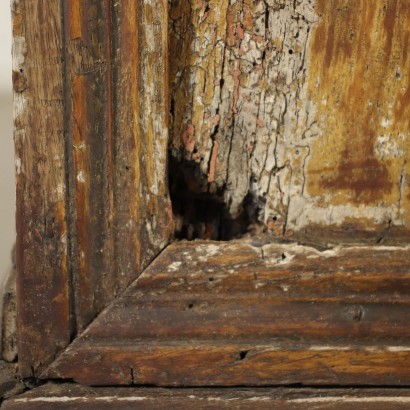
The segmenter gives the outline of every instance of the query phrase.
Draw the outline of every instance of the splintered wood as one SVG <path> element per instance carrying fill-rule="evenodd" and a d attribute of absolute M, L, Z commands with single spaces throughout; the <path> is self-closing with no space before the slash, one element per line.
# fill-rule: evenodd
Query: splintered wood
<path fill-rule="evenodd" d="M 365 0 L 299 0 L 295 1 L 267 0 L 203 0 L 199 1 L 173 0 L 170 7 L 171 131 L 170 153 L 182 164 L 197 164 L 186 178 L 185 189 L 212 193 L 224 204 L 231 218 L 247 213 L 251 223 L 262 222 L 277 237 L 324 230 L 328 233 L 342 231 L 357 235 L 364 231 L 371 232 L 370 241 L 384 241 L 384 233 L 393 231 L 407 238 L 410 226 L 410 140 L 409 129 L 410 107 L 409 88 L 410 76 L 410 3 L 405 0 L 369 2 Z"/>
<path fill-rule="evenodd" d="M 291 244 L 255 244 L 233 241 L 229 242 L 183 241 L 169 246 L 122 296 L 111 304 L 63 354 L 58 357 L 42 377 L 74 379 L 82 383 L 95 385 L 228 386 L 248 385 L 252 386 L 296 383 L 337 385 L 407 385 L 410 381 L 408 362 L 410 358 L 410 325 L 409 296 L 410 274 L 409 247 L 354 247 L 330 249 L 322 252 L 313 248 Z"/>

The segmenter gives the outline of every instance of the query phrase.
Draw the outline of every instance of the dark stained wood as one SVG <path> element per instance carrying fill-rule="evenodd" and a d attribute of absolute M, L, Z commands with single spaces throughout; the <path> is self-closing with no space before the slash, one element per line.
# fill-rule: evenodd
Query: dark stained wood
<path fill-rule="evenodd" d="M 166 12 L 166 1 L 157 2 L 154 8 L 150 2 L 82 0 L 65 1 L 64 15 L 66 46 L 66 94 L 68 117 L 67 132 L 69 159 L 71 233 L 70 237 L 75 316 L 78 331 L 82 331 L 110 300 L 121 292 L 168 242 L 172 231 L 170 204 L 166 183 L 167 121 Z"/>
<path fill-rule="evenodd" d="M 134 408 L 163 410 L 174 409 L 250 409 L 313 410 L 317 409 L 340 410 L 371 410 L 375 409 L 392 410 L 408 409 L 410 405 L 410 391 L 406 389 L 332 389 L 290 388 L 271 388 L 247 389 L 243 388 L 229 389 L 170 389 L 148 388 L 93 388 L 70 384 L 55 385 L 50 383 L 19 396 L 6 400 L 2 407 L 7 410 L 46 410 L 63 409 L 77 410 L 94 409 L 98 410 L 113 409 L 117 410 Z"/>
<path fill-rule="evenodd" d="M 67 223 L 65 163 L 63 83 L 63 52 L 61 17 L 61 2 L 57 0 L 47 0 L 25 1 L 17 0 L 12 3 L 13 21 L 13 55 L 14 113 L 17 191 L 16 195 L 17 211 L 17 243 L 16 247 L 17 283 L 19 349 L 20 372 L 24 377 L 32 376 L 34 369 L 43 369 L 59 350 L 70 342 L 69 295 L 67 260 Z"/>
<path fill-rule="evenodd" d="M 113 296 L 113 275 L 115 275 L 112 222 L 113 218 L 113 189 L 112 104 L 110 92 L 111 80 L 110 76 L 111 64 L 110 40 L 111 30 L 109 2 L 96 0 L 71 0 L 64 2 L 65 74 L 65 98 L 67 118 L 66 132 L 70 190 L 69 194 L 70 208 L 70 261 L 73 284 L 73 306 L 78 330 L 82 330 L 95 316 Z"/>
<path fill-rule="evenodd" d="M 293 244 L 263 244 L 234 241 L 224 242 L 176 242 L 166 249 L 128 290 L 105 311 L 53 364 L 41 377 L 71 378 L 85 384 L 102 385 L 119 385 L 146 384 L 164 386 L 208 386 L 266 385 L 296 383 L 316 385 L 405 385 L 410 383 L 408 364 L 410 359 L 410 318 L 409 307 L 410 263 L 408 247 L 338 247 L 321 252 L 314 248 Z"/>

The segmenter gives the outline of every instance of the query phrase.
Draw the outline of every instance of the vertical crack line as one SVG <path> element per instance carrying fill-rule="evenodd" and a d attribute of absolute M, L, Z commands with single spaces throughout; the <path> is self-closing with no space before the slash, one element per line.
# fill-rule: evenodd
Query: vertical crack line
<path fill-rule="evenodd" d="M 74 242 L 75 222 L 76 218 L 74 214 L 73 203 L 71 199 L 75 190 L 73 183 L 74 167 L 73 150 L 72 152 L 73 143 L 70 124 L 70 120 L 72 115 L 71 102 L 70 69 L 69 40 L 69 13 L 67 1 L 61 0 L 60 4 L 61 16 L 61 28 L 63 51 L 62 76 L 63 90 L 63 132 L 65 156 L 65 183 L 66 187 L 65 194 L 66 220 L 67 242 L 66 246 L 67 260 L 68 293 L 69 313 L 69 329 L 71 342 L 77 336 L 77 326 L 75 303 L 75 276 L 73 264 L 74 248 L 73 240 Z"/>
<path fill-rule="evenodd" d="M 113 162 L 113 107 L 112 84 L 113 79 L 112 76 L 112 69 L 111 65 L 112 61 L 112 48 L 111 44 L 112 38 L 112 25 L 111 0 L 106 0 L 106 62 L 107 60 L 106 69 L 106 81 L 107 103 L 107 142 L 108 160 L 109 194 L 109 226 L 112 225 L 114 210 L 114 178 L 113 171 L 114 173 Z"/>
<path fill-rule="evenodd" d="M 128 384 L 132 385 L 135 385 L 134 371 L 133 367 L 130 367 L 130 383 Z"/>

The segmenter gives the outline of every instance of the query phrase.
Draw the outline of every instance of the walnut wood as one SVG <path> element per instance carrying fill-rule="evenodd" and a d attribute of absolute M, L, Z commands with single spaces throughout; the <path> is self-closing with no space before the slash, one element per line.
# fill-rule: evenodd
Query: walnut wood
<path fill-rule="evenodd" d="M 34 369 L 41 368 L 51 360 L 57 352 L 69 343 L 71 330 L 69 315 L 69 285 L 67 265 L 68 252 L 67 245 L 67 216 L 66 195 L 64 125 L 63 47 L 61 20 L 61 2 L 56 0 L 43 0 L 29 1 L 17 0 L 12 3 L 13 23 L 13 60 L 14 114 L 17 190 L 16 194 L 17 212 L 17 239 L 16 252 L 19 348 L 19 365 L 22 376 L 31 376 Z"/>
<path fill-rule="evenodd" d="M 93 388 L 70 384 L 55 385 L 50 383 L 19 396 L 6 400 L 3 404 L 3 408 L 7 410 L 42 410 L 67 409 L 74 410 L 96 409 L 100 410 L 111 409 L 124 409 L 137 408 L 163 410 L 174 409 L 246 409 L 253 408 L 264 410 L 275 408 L 286 410 L 313 410 L 317 409 L 340 410 L 371 410 L 376 409 L 393 410 L 408 409 L 410 402 L 410 392 L 406 389 L 324 389 L 299 388 L 247 389 L 243 388 L 207 389 L 170 389 L 148 388 Z"/>
<path fill-rule="evenodd" d="M 409 304 L 410 264 L 408 247 L 365 247 L 335 248 L 321 252 L 313 248 L 292 244 L 253 244 L 237 241 L 223 243 L 194 241 L 174 243 L 165 250 L 129 289 L 94 321 L 83 334 L 52 364 L 42 377 L 74 379 L 84 384 L 103 385 L 147 384 L 165 386 L 221 386 L 285 384 L 289 383 L 363 385 L 404 385 L 410 383 L 410 372 L 407 364 L 410 359 L 410 323 Z"/>

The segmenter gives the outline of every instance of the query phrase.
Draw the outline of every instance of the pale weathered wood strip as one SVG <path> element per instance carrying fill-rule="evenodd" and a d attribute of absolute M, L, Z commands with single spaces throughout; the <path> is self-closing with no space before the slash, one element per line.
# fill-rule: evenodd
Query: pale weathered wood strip
<path fill-rule="evenodd" d="M 410 323 L 408 290 L 410 282 L 410 262 L 407 248 L 369 247 L 337 248 L 321 252 L 313 248 L 292 244 L 271 244 L 258 247 L 239 241 L 221 243 L 197 241 L 174 243 L 165 250 L 127 291 L 93 322 L 82 335 L 56 360 L 42 377 L 72 378 L 85 384 L 104 385 L 150 384 L 163 386 L 250 385 L 268 385 L 293 383 L 355 385 L 404 385 L 410 383 L 410 374 L 407 363 L 410 358 L 409 331 Z"/>
<path fill-rule="evenodd" d="M 63 51 L 61 17 L 61 2 L 57 0 L 44 0 L 26 1 L 16 0 L 12 2 L 13 22 L 13 68 L 15 145 L 16 149 L 17 199 L 17 288 L 20 373 L 25 377 L 32 376 L 34 372 L 43 369 L 59 350 L 65 347 L 70 341 L 69 292 L 67 267 L 66 184 L 66 163 L 64 133 Z"/>
<path fill-rule="evenodd" d="M 149 1 L 136 2 L 131 0 L 112 3 L 112 23 L 114 27 L 112 38 L 113 67 L 112 72 L 114 168 L 115 242 L 115 251 L 117 267 L 116 286 L 122 291 L 168 243 L 173 233 L 172 214 L 166 181 L 167 165 L 168 115 L 167 48 L 167 2 L 163 0 L 153 3 Z"/>
<path fill-rule="evenodd" d="M 286 410 L 316 410 L 320 409 L 337 410 L 371 410 L 381 408 L 385 410 L 403 410 L 408 409 L 410 402 L 410 393 L 408 389 L 347 389 L 275 388 L 269 389 L 265 388 L 251 389 L 238 388 L 234 389 L 170 389 L 148 388 L 93 388 L 71 384 L 48 384 L 21 395 L 7 400 L 3 404 L 4 409 L 11 410 L 25 409 L 34 410 L 75 409 L 79 410 L 94 409 L 102 410 L 109 409 L 116 409 L 120 410 L 134 408 L 163 410 L 174 409 L 248 409 L 253 408 L 264 410 L 275 408 Z"/>

